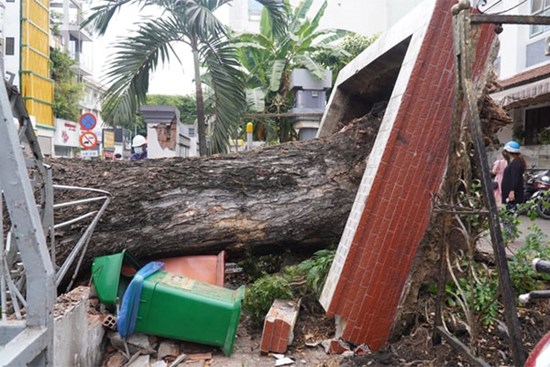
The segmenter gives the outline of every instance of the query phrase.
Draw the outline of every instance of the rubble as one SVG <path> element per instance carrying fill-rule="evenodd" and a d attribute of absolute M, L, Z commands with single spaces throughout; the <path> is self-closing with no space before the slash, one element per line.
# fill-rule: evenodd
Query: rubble
<path fill-rule="evenodd" d="M 276 299 L 273 303 L 268 313 L 265 318 L 260 349 L 262 353 L 274 352 L 281 353 L 285 353 L 288 346 L 292 343 L 294 336 L 293 330 L 297 319 L 300 306 L 300 302 L 296 302 L 287 300 L 280 300 Z"/>

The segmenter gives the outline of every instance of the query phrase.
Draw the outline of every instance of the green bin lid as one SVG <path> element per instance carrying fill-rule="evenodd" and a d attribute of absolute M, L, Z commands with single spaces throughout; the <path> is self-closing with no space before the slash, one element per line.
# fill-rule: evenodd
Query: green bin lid
<path fill-rule="evenodd" d="M 115 305 L 117 300 L 121 273 L 124 260 L 129 261 L 137 270 L 142 266 L 124 250 L 122 252 L 114 254 L 95 258 L 92 265 L 92 280 L 100 302 L 106 305 Z"/>

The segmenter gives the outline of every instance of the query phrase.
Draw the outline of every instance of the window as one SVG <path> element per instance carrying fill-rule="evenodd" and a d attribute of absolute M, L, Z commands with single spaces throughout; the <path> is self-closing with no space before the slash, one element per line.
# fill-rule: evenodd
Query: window
<path fill-rule="evenodd" d="M 531 15 L 550 16 L 550 0 L 531 0 Z M 530 37 L 533 37 L 543 33 L 550 29 L 550 26 L 544 25 L 530 25 Z"/>
<path fill-rule="evenodd" d="M 5 55 L 14 55 L 15 53 L 15 41 L 13 37 L 8 37 L 6 38 L 5 39 Z"/>
<path fill-rule="evenodd" d="M 259 20 L 260 18 L 263 7 L 264 6 L 255 0 L 248 0 L 248 10 L 249 20 Z"/>
<path fill-rule="evenodd" d="M 525 145 L 529 145 L 546 144 L 543 137 L 546 131 L 550 126 L 550 122 L 548 119 L 550 112 L 550 106 L 546 106 L 539 108 L 529 109 L 525 111 L 525 130 L 524 141 Z"/>
<path fill-rule="evenodd" d="M 195 136 L 195 128 L 193 127 L 189 127 L 188 132 L 189 137 L 191 138 Z"/>
<path fill-rule="evenodd" d="M 6 0 L 8 3 L 13 2 L 15 2 L 15 0 Z"/>

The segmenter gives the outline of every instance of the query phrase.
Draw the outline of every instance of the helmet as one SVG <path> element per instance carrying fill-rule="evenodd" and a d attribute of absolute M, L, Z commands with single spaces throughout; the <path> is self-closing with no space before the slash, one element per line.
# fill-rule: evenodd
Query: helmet
<path fill-rule="evenodd" d="M 504 150 L 511 153 L 520 153 L 520 145 L 518 142 L 514 141 L 510 141 L 506 143 L 504 147 Z"/>
<path fill-rule="evenodd" d="M 132 147 L 138 147 L 146 144 L 147 143 L 146 138 L 141 135 L 137 135 L 133 138 L 132 143 Z"/>

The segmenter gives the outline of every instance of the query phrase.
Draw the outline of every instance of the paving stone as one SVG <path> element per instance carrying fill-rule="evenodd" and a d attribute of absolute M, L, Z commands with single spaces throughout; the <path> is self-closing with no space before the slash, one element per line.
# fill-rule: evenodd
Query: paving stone
<path fill-rule="evenodd" d="M 142 354 L 152 354 L 157 352 L 151 345 L 147 336 L 143 334 L 134 334 L 125 340 L 128 348 L 128 352 L 132 355 L 139 351 Z M 119 333 L 111 332 L 107 334 L 109 338 L 113 347 L 122 352 L 126 354 L 126 347 L 124 342 Z"/>
<path fill-rule="evenodd" d="M 106 366 L 109 367 L 121 367 L 125 365 L 128 360 L 121 352 L 117 352 L 111 356 L 108 360 Z"/>
<path fill-rule="evenodd" d="M 158 351 L 158 359 L 163 359 L 168 356 L 171 356 L 175 358 L 180 355 L 181 352 L 178 343 L 168 340 L 166 341 L 162 341 L 159 346 Z"/>
<path fill-rule="evenodd" d="M 124 367 L 150 367 L 150 356 L 148 355 L 141 355 L 134 361 L 126 366 Z"/>

